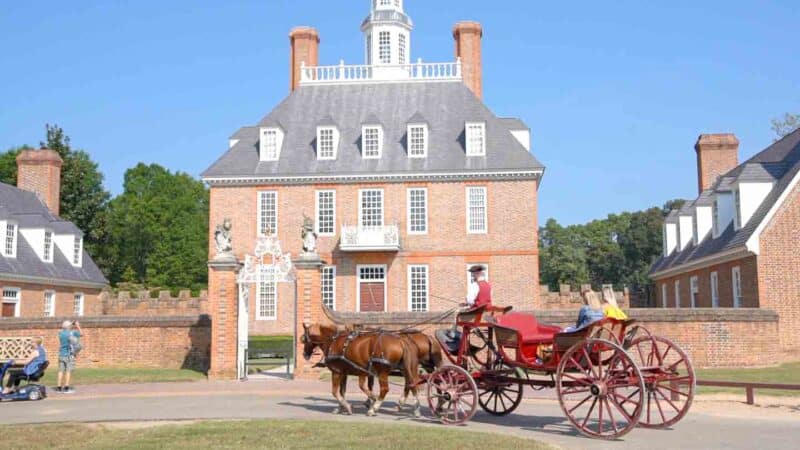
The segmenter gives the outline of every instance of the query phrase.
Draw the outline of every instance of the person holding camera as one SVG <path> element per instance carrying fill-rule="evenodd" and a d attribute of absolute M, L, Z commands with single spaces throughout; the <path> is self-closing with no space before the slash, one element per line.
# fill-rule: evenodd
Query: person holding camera
<path fill-rule="evenodd" d="M 58 371 L 56 392 L 65 393 L 69 394 L 74 392 L 73 388 L 70 386 L 71 374 L 75 366 L 75 356 L 79 347 L 79 339 L 81 336 L 80 324 L 76 321 L 64 321 L 62 325 L 62 329 L 59 333 L 59 345 Z"/>

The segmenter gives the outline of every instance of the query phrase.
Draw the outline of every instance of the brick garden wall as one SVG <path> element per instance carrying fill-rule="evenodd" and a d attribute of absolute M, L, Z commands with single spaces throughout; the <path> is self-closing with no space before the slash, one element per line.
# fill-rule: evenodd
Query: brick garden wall
<path fill-rule="evenodd" d="M 782 361 L 778 341 L 778 315 L 773 311 L 759 309 L 753 310 L 731 309 L 660 310 L 652 309 L 631 309 L 627 313 L 655 334 L 669 338 L 682 347 L 690 356 L 695 367 L 750 367 L 775 365 Z M 436 316 L 436 313 L 372 313 L 359 316 L 341 313 L 343 317 L 376 326 L 388 328 L 402 328 Z M 577 315 L 575 310 L 554 310 L 535 312 L 540 322 L 562 326 L 573 325 Z M 438 327 L 452 326 L 451 318 L 425 330 L 431 332 Z"/>
<path fill-rule="evenodd" d="M 137 293 L 132 293 L 128 291 L 120 291 L 116 294 L 105 292 L 100 295 L 100 302 L 103 316 L 122 316 L 126 317 L 137 316 L 188 316 L 208 314 L 208 291 L 201 291 L 197 297 L 191 296 L 191 292 L 187 290 L 179 291 L 178 297 L 173 297 L 168 290 L 159 292 L 157 297 L 151 297 L 150 291 L 141 291 Z"/>
<path fill-rule="evenodd" d="M 540 296 L 541 302 L 540 309 L 544 310 L 579 309 L 583 303 L 583 299 L 580 291 L 572 289 L 571 285 L 561 285 L 558 292 L 551 291 L 547 285 L 540 285 Z M 615 291 L 615 297 L 618 303 L 621 308 L 629 308 L 631 305 L 630 293 L 626 287 L 621 291 Z M 602 292 L 597 292 L 598 296 L 602 299 Z M 584 286 L 580 289 L 587 288 L 591 288 L 591 286 Z"/>
<path fill-rule="evenodd" d="M 82 342 L 84 347 L 77 359 L 77 367 L 117 367 L 191 369 L 205 372 L 209 366 L 210 322 L 208 316 L 181 316 L 175 317 L 93 317 L 79 320 L 84 336 Z M 0 319 L 0 337 L 44 337 L 52 369 L 56 368 L 58 348 L 58 333 L 61 328 L 62 319 Z"/>

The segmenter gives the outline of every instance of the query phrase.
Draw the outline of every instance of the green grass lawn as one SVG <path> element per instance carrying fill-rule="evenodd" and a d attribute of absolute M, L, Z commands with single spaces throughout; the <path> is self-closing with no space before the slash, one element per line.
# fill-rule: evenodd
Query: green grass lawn
<path fill-rule="evenodd" d="M 141 428 L 116 426 L 64 424 L 21 426 L 0 426 L 0 435 L 25 436 L 25 438 L 4 439 L 0 447 L 10 449 L 37 449 L 41 448 L 64 449 L 187 449 L 210 448 L 255 449 L 271 448 L 280 449 L 411 449 L 434 448 L 438 450 L 457 449 L 549 449 L 556 448 L 536 441 L 500 435 L 460 431 L 441 427 L 431 427 L 385 424 L 290 420 L 286 421 L 236 421 L 204 422 Z"/>
<path fill-rule="evenodd" d="M 206 375 L 192 370 L 176 369 L 155 369 L 133 368 L 82 368 L 78 367 L 73 374 L 71 383 L 75 385 L 108 384 L 143 383 L 160 382 L 175 382 L 202 381 L 206 380 Z M 56 385 L 57 379 L 57 370 L 48 369 L 42 382 L 50 387 Z"/>
<path fill-rule="evenodd" d="M 749 369 L 696 369 L 696 376 L 698 380 L 711 380 L 741 382 L 751 382 L 785 384 L 800 384 L 800 362 L 785 363 L 777 367 Z M 756 395 L 793 396 L 800 396 L 800 391 L 786 391 L 766 389 L 756 389 Z M 709 387 L 700 386 L 697 393 L 723 393 L 734 392 L 744 394 L 744 389 Z"/>

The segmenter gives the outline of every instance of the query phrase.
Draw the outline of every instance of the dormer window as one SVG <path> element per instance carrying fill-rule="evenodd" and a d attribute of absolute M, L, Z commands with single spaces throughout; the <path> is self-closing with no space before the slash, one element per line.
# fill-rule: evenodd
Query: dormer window
<path fill-rule="evenodd" d="M 466 152 L 467 156 L 486 156 L 486 150 L 485 122 L 466 123 Z"/>
<path fill-rule="evenodd" d="M 79 236 L 75 236 L 74 240 L 73 257 L 73 265 L 78 266 L 82 266 L 82 238 Z"/>
<path fill-rule="evenodd" d="M 379 59 L 380 63 L 385 64 L 391 64 L 391 33 L 387 31 L 380 31 L 379 34 Z"/>
<path fill-rule="evenodd" d="M 53 232 L 45 230 L 44 234 L 43 249 L 43 260 L 46 262 L 53 262 Z"/>
<path fill-rule="evenodd" d="M 407 131 L 408 141 L 408 154 L 410 158 L 424 158 L 427 156 L 428 144 L 428 132 L 427 125 L 423 124 L 410 124 Z"/>
<path fill-rule="evenodd" d="M 280 151 L 283 138 L 283 133 L 281 129 L 277 128 L 260 128 L 260 140 L 259 144 L 260 156 L 260 161 L 278 161 L 280 156 Z"/>
<path fill-rule="evenodd" d="M 319 160 L 335 160 L 338 146 L 338 130 L 334 127 L 318 127 L 317 132 L 317 155 Z"/>
<path fill-rule="evenodd" d="M 17 225 L 12 223 L 7 223 L 6 225 L 4 245 L 3 248 L 3 255 L 7 257 L 16 257 L 17 239 Z"/>
<path fill-rule="evenodd" d="M 719 226 L 720 222 L 719 213 L 719 199 L 715 198 L 713 202 L 712 219 L 712 237 L 717 238 L 720 233 Z"/>
<path fill-rule="evenodd" d="M 382 145 L 383 137 L 382 128 L 379 126 L 364 126 L 362 130 L 363 159 L 377 159 L 381 158 L 382 152 Z"/>

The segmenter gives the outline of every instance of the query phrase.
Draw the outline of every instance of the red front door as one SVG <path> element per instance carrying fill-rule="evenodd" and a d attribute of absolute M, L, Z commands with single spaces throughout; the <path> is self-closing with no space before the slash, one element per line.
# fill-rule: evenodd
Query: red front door
<path fill-rule="evenodd" d="M 15 315 L 15 311 L 16 305 L 13 303 L 2 303 L 2 317 L 14 317 Z"/>
<path fill-rule="evenodd" d="M 360 310 L 362 312 L 381 312 L 385 311 L 386 267 L 374 265 L 372 266 L 358 266 L 358 283 Z"/>

